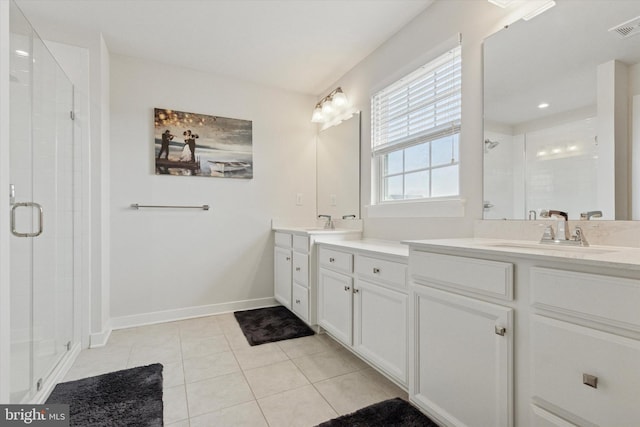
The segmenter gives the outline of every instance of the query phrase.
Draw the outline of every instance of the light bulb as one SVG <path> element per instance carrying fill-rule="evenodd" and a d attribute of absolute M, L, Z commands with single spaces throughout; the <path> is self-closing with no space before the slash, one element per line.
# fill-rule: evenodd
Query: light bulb
<path fill-rule="evenodd" d="M 335 93 L 332 97 L 332 102 L 335 107 L 342 107 L 347 105 L 348 101 L 346 96 L 343 92 L 341 88 L 337 88 Z"/>
<path fill-rule="evenodd" d="M 320 104 L 316 104 L 316 105 L 312 114 L 311 122 L 316 123 L 321 123 L 324 121 L 324 117 Z"/>
<path fill-rule="evenodd" d="M 334 111 L 334 108 L 330 99 L 326 99 L 322 104 L 322 114 L 326 117 L 330 116 Z"/>

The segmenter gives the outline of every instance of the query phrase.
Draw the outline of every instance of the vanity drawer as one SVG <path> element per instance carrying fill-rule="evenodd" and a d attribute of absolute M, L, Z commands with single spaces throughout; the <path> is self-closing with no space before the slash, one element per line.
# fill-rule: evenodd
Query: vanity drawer
<path fill-rule="evenodd" d="M 275 245 L 278 246 L 287 248 L 291 248 L 292 246 L 292 235 L 288 233 L 276 232 L 275 233 Z"/>
<path fill-rule="evenodd" d="M 530 271 L 531 284 L 530 289 L 532 305 L 537 308 L 541 308 L 566 314 L 619 327 L 640 331 L 640 281 L 630 279 L 537 267 L 533 267 Z"/>
<path fill-rule="evenodd" d="M 438 285 L 442 287 L 453 287 L 473 293 L 489 296 L 509 301 L 513 300 L 513 265 L 509 263 L 457 256 L 432 253 L 431 252 L 411 251 L 410 256 L 411 274 L 412 280 L 419 282 L 425 282 Z"/>
<path fill-rule="evenodd" d="M 352 273 L 353 269 L 353 255 L 350 253 L 342 252 L 322 247 L 319 250 L 319 264 L 328 268 L 348 273 Z"/>
<path fill-rule="evenodd" d="M 622 426 L 637 425 L 640 420 L 640 406 L 637 401 L 640 394 L 640 341 L 631 339 L 534 314 L 531 318 L 532 380 L 532 391 L 534 397 L 545 401 L 594 424 L 604 426 Z M 597 377 L 596 388 L 584 384 L 583 374 Z"/>
<path fill-rule="evenodd" d="M 301 318 L 308 323 L 308 289 L 300 286 L 294 283 L 292 291 L 292 302 L 291 306 L 294 313 L 295 313 Z"/>
<path fill-rule="evenodd" d="M 309 257 L 308 255 L 293 251 L 293 278 L 294 282 L 306 288 L 308 287 L 308 271 Z"/>
<path fill-rule="evenodd" d="M 305 236 L 293 235 L 293 248 L 298 251 L 307 253 L 310 249 L 310 240 L 308 236 Z"/>
<path fill-rule="evenodd" d="M 354 271 L 360 276 L 368 278 L 377 281 L 383 282 L 397 288 L 406 289 L 406 283 L 407 265 L 402 263 L 395 262 L 367 256 L 356 255 Z"/>

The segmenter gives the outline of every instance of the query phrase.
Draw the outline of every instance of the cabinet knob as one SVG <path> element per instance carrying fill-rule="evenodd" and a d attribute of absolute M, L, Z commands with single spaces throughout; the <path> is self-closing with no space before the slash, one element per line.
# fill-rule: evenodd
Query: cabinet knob
<path fill-rule="evenodd" d="M 373 268 L 373 272 L 374 274 L 378 274 L 380 273 L 380 269 L 378 268 Z"/>
<path fill-rule="evenodd" d="M 290 257 L 286 257 L 286 261 L 290 261 L 292 259 Z"/>
<path fill-rule="evenodd" d="M 355 294 L 359 293 L 359 289 L 354 288 L 353 291 L 354 295 Z"/>
<path fill-rule="evenodd" d="M 335 262 L 335 258 L 329 258 L 329 262 L 331 263 Z"/>
<path fill-rule="evenodd" d="M 349 286 L 345 286 L 344 289 L 345 291 L 349 291 L 351 288 Z"/>
<path fill-rule="evenodd" d="M 593 388 L 597 390 L 598 381 L 598 377 L 589 374 L 583 373 L 583 384 Z"/>
<path fill-rule="evenodd" d="M 296 299 L 295 302 L 296 304 L 300 304 L 300 300 L 298 299 Z"/>
<path fill-rule="evenodd" d="M 300 267 L 296 267 L 295 271 L 296 270 L 297 271 L 301 271 L 301 268 Z"/>
<path fill-rule="evenodd" d="M 495 334 L 502 336 L 504 336 L 506 333 L 506 328 L 501 326 L 496 325 L 495 328 Z"/>

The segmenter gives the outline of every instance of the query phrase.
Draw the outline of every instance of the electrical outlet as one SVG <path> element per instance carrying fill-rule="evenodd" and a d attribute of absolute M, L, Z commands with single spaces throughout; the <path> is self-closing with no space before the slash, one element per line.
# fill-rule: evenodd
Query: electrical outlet
<path fill-rule="evenodd" d="M 331 194 L 330 197 L 330 205 L 332 206 L 336 206 L 337 204 L 337 198 L 336 194 Z"/>
<path fill-rule="evenodd" d="M 297 193 L 296 196 L 296 205 L 298 206 L 302 206 L 303 204 L 303 194 L 301 193 Z"/>

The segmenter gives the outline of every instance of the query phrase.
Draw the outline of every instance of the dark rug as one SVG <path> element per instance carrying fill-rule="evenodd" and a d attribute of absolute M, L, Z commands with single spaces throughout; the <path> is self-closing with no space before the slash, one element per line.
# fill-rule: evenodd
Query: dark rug
<path fill-rule="evenodd" d="M 285 307 L 281 306 L 233 312 L 248 342 L 252 346 L 272 342 L 313 335 L 314 331 Z"/>
<path fill-rule="evenodd" d="M 70 426 L 114 427 L 129 426 L 161 427 L 163 423 L 163 409 L 162 372 L 163 366 L 159 364 L 153 364 L 63 383 L 57 384 L 46 403 L 70 405 Z"/>
<path fill-rule="evenodd" d="M 409 403 L 399 398 L 395 398 L 368 406 L 357 411 L 328 421 L 321 424 L 316 427 L 421 427 L 439 427 L 434 422 Z"/>

